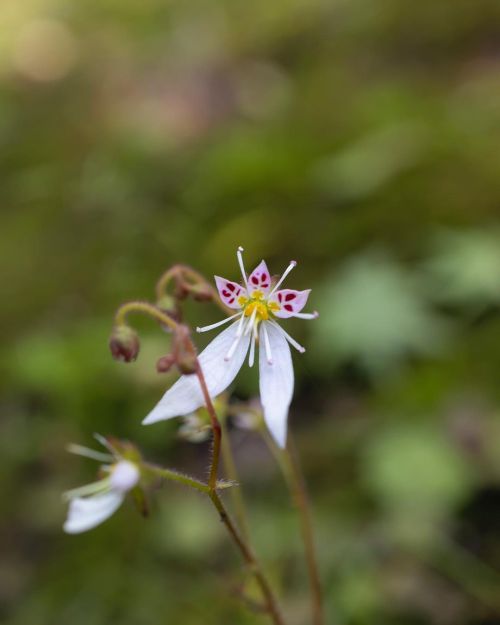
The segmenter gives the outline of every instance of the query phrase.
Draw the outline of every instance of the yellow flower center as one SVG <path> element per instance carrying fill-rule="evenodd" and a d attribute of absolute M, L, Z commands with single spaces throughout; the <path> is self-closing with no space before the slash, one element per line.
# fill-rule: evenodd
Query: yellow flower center
<path fill-rule="evenodd" d="M 255 312 L 255 318 L 257 323 L 263 320 L 268 320 L 270 316 L 273 316 L 273 313 L 281 309 L 276 302 L 269 302 L 264 299 L 264 293 L 259 290 L 254 290 L 249 298 L 242 296 L 238 297 L 238 302 L 242 308 L 246 317 L 250 317 Z"/>

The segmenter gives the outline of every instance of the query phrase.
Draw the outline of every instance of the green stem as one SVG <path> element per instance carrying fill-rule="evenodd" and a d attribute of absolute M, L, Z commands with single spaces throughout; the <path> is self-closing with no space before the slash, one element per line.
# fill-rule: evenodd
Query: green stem
<path fill-rule="evenodd" d="M 208 494 L 221 519 L 241 554 L 250 571 L 253 575 L 262 593 L 264 600 L 267 612 L 275 625 L 286 625 L 273 592 L 267 579 L 263 572 L 257 559 L 250 545 L 240 536 L 223 503 L 216 491 L 210 491 Z"/>
<path fill-rule="evenodd" d="M 131 301 L 120 306 L 115 313 L 115 324 L 117 326 L 126 324 L 127 315 L 131 313 L 141 313 L 145 314 L 167 326 L 172 330 L 176 330 L 179 326 L 178 323 L 156 306 L 148 302 L 140 301 Z"/>
<path fill-rule="evenodd" d="M 298 513 L 311 592 L 311 607 L 313 619 L 313 625 L 324 625 L 324 620 L 322 592 L 316 553 L 311 510 L 304 478 L 301 470 L 296 451 L 290 436 L 289 437 L 287 447 L 283 450 L 279 449 L 271 438 L 264 424 L 261 428 L 261 433 L 269 448 L 278 462 Z"/>
<path fill-rule="evenodd" d="M 200 492 L 208 494 L 210 489 L 207 484 L 173 470 L 164 468 L 150 463 L 143 463 L 142 466 L 149 474 L 166 479 L 178 482 L 188 487 L 194 488 Z"/>

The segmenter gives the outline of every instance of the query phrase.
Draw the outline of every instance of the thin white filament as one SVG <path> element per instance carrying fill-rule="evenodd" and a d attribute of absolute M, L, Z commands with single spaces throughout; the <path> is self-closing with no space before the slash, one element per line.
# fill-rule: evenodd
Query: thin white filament
<path fill-rule="evenodd" d="M 242 313 L 238 325 L 237 332 L 236 336 L 240 336 L 243 334 L 243 330 L 245 318 L 246 318 L 244 313 Z"/>
<path fill-rule="evenodd" d="M 239 316 L 241 313 L 237 312 L 239 313 L 237 313 L 222 320 L 218 322 L 202 327 L 197 327 L 196 330 L 199 333 L 206 332 L 221 326 L 225 324 Z"/>
<path fill-rule="evenodd" d="M 110 490 L 110 479 L 111 478 L 107 477 L 99 481 L 77 488 L 67 491 L 64 493 L 63 497 L 68 500 L 79 497 L 83 497 L 89 495 L 94 495 L 106 491 Z"/>
<path fill-rule="evenodd" d="M 254 363 L 255 349 L 255 345 L 256 343 L 255 332 L 251 339 L 250 350 L 248 363 L 249 367 L 252 367 Z"/>
<path fill-rule="evenodd" d="M 319 313 L 316 311 L 312 313 L 294 313 L 293 316 L 298 318 L 310 320 L 308 319 L 315 319 L 319 317 Z"/>
<path fill-rule="evenodd" d="M 243 247 L 239 246 L 237 252 L 237 257 L 240 268 L 242 275 L 246 288 L 248 294 L 250 293 L 246 273 L 244 266 L 242 255 L 243 250 L 245 249 Z"/>
<path fill-rule="evenodd" d="M 229 361 L 234 354 L 239 343 L 243 335 L 244 334 L 237 334 L 236 337 L 230 347 L 224 359 L 225 361 Z"/>
<path fill-rule="evenodd" d="M 287 268 L 284 272 L 279 280 L 270 293 L 269 292 L 268 298 L 275 293 L 275 292 L 283 282 L 288 275 L 293 269 L 296 266 L 297 262 L 292 260 Z"/>
<path fill-rule="evenodd" d="M 120 453 L 115 449 L 113 447 L 105 437 L 98 433 L 94 433 L 93 435 L 95 439 L 107 449 L 112 454 L 114 458 L 120 458 L 122 457 Z"/>
<path fill-rule="evenodd" d="M 292 337 L 277 323 L 273 321 L 271 321 L 272 325 L 277 328 L 290 344 L 301 353 L 303 353 L 307 350 L 301 345 Z"/>
<path fill-rule="evenodd" d="M 271 348 L 269 339 L 266 326 L 265 323 L 262 323 L 262 326 L 264 338 L 266 357 L 268 364 L 273 364 L 272 357 Z"/>
<path fill-rule="evenodd" d="M 69 444 L 67 447 L 67 451 L 74 454 L 92 459 L 103 462 L 109 462 L 114 459 L 112 455 L 99 452 L 89 448 L 75 444 Z"/>
<path fill-rule="evenodd" d="M 245 330 L 244 334 L 245 336 L 251 332 L 255 324 L 255 322 L 257 311 L 257 307 L 255 307 L 251 314 L 250 319 Z"/>

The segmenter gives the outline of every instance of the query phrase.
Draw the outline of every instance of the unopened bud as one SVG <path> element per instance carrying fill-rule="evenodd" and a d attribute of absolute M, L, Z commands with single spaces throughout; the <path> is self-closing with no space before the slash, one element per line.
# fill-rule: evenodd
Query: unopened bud
<path fill-rule="evenodd" d="M 173 354 L 168 354 L 159 358 L 156 364 L 156 368 L 159 373 L 165 373 L 169 371 L 175 363 L 176 360 Z"/>
<path fill-rule="evenodd" d="M 186 299 L 186 298 L 189 294 L 189 288 L 187 288 L 185 284 L 178 281 L 175 288 L 175 297 L 177 300 L 181 300 Z"/>
<path fill-rule="evenodd" d="M 135 361 L 138 355 L 140 347 L 139 339 L 137 334 L 133 329 L 126 325 L 121 325 L 113 327 L 114 328 L 109 341 L 109 345 L 112 356 L 116 360 L 127 362 Z"/>
<path fill-rule="evenodd" d="M 179 356 L 178 357 L 176 363 L 178 368 L 181 373 L 186 374 L 192 374 L 196 373 L 197 367 L 197 359 L 195 355 L 185 353 Z"/>

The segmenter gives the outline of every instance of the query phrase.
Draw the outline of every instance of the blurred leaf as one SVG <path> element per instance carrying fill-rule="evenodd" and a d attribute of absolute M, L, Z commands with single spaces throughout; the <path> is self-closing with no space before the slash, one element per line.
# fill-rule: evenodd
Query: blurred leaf
<path fill-rule="evenodd" d="M 336 279 L 332 280 L 324 287 L 320 317 L 314 326 L 315 344 L 325 364 L 330 364 L 339 359 L 355 359 L 374 374 L 398 364 L 408 354 L 432 355 L 437 353 L 442 345 L 446 329 L 442 321 L 432 313 L 421 296 L 416 280 L 406 271 L 384 255 L 371 253 L 353 258 L 342 267 Z"/>
<path fill-rule="evenodd" d="M 412 424 L 398 424 L 376 432 L 369 445 L 362 464 L 364 480 L 384 506 L 397 513 L 401 511 L 414 516 L 415 523 L 420 523 L 423 518 L 432 518 L 450 514 L 453 510 L 468 494 L 474 482 L 472 474 L 464 459 L 443 436 L 438 428 Z"/>
<path fill-rule="evenodd" d="M 426 268 L 432 280 L 433 292 L 438 299 L 446 303 L 465 305 L 475 310 L 479 310 L 489 305 L 500 302 L 500 234 L 494 229 L 490 231 L 472 230 L 461 232 L 443 232 L 435 237 L 433 257 L 426 263 Z"/>

